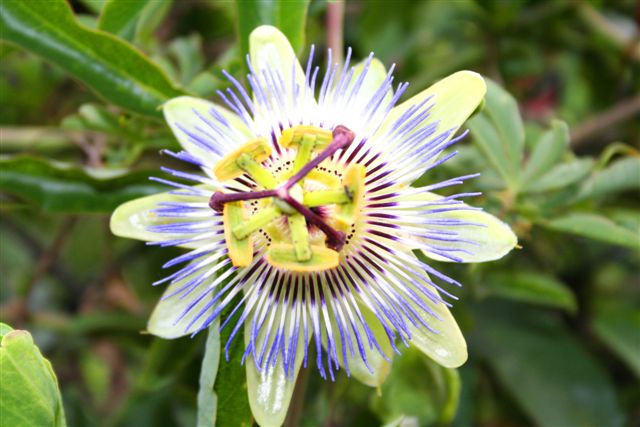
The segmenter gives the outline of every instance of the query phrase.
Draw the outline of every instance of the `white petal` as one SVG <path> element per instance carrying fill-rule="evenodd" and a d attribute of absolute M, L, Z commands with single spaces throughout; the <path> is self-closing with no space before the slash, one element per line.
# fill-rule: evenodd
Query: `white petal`
<path fill-rule="evenodd" d="M 447 306 L 441 303 L 436 304 L 430 300 L 425 300 L 426 304 L 439 316 L 441 320 L 436 319 L 416 305 L 411 304 L 416 311 L 422 316 L 437 333 L 432 332 L 424 328 L 418 329 L 409 322 L 409 331 L 412 337 L 410 343 L 439 364 L 445 367 L 452 368 L 459 367 L 466 361 L 468 356 L 466 343 L 455 319 L 449 310 Z M 434 288 L 433 292 L 438 293 Z"/>
<path fill-rule="evenodd" d="M 122 237 L 135 239 L 150 242 L 166 241 L 186 237 L 183 235 L 179 235 L 149 231 L 150 227 L 155 226 L 173 223 L 178 221 L 183 222 L 188 220 L 169 217 L 160 217 L 152 210 L 159 209 L 159 203 L 174 202 L 193 202 L 197 198 L 172 194 L 165 192 L 132 200 L 117 207 L 110 219 L 110 227 L 113 234 Z M 183 245 L 180 247 L 195 248 L 201 246 L 201 242 L 195 242 Z"/>
<path fill-rule="evenodd" d="M 236 149 L 242 144 L 255 137 L 240 117 L 225 108 L 202 99 L 186 96 L 170 99 L 162 107 L 165 118 L 184 150 L 195 156 L 206 166 L 205 170 L 212 176 L 211 168 L 223 155 Z M 186 132 L 193 133 L 207 144 L 211 145 L 214 149 L 209 149 L 196 143 Z M 212 111 L 217 112 L 223 119 L 212 115 Z"/>
<path fill-rule="evenodd" d="M 481 75 L 470 71 L 459 71 L 439 81 L 410 99 L 397 106 L 392 110 L 383 127 L 389 126 L 409 108 L 431 97 L 434 104 L 430 116 L 425 120 L 430 123 L 436 121 L 440 122 L 436 132 L 442 132 L 449 129 L 458 129 L 481 103 L 486 92 L 486 84 Z"/>
<path fill-rule="evenodd" d="M 346 356 L 350 375 L 367 386 L 374 387 L 380 386 L 386 380 L 391 368 L 391 362 L 386 360 L 380 353 L 375 346 L 370 347 L 366 332 L 358 320 L 356 326 L 360 335 L 362 343 L 368 364 L 372 371 L 371 372 L 361 357 L 353 331 L 349 324 L 349 330 L 354 352 L 351 356 L 349 344 L 346 347 Z M 359 307 L 365 321 L 377 343 L 389 360 L 392 360 L 394 353 L 388 338 L 380 322 L 372 312 L 362 304 Z M 335 350 L 340 366 L 345 367 L 342 341 L 340 335 L 337 325 L 332 316 L 331 328 L 334 336 Z M 326 337 L 323 334 L 323 346 L 327 348 Z"/>
<path fill-rule="evenodd" d="M 481 210 L 471 210 L 463 209 L 429 214 L 429 218 L 453 218 L 478 225 L 430 226 L 434 229 L 444 229 L 458 233 L 455 238 L 461 240 L 460 242 L 447 242 L 424 239 L 430 245 L 452 249 L 461 250 L 450 253 L 455 256 L 461 258 L 463 262 L 475 263 L 496 260 L 501 258 L 511 251 L 517 244 L 517 237 L 508 225 L 489 213 Z M 439 195 L 424 192 L 420 196 L 421 200 L 430 201 L 441 199 Z M 424 249 L 424 252 L 427 256 L 440 261 L 452 261 L 447 258 Z M 467 204 L 460 204 L 455 206 L 468 208 Z"/>
<path fill-rule="evenodd" d="M 414 181 L 438 158 L 440 152 L 445 145 L 456 133 L 459 128 L 480 104 L 486 92 L 486 83 L 479 74 L 469 71 L 460 71 L 438 82 L 407 101 L 393 108 L 383 123 L 371 139 L 373 143 L 382 148 L 389 160 L 390 165 L 395 166 L 398 171 L 397 175 L 392 175 L 394 180 L 403 183 L 410 183 Z M 427 102 L 418 111 L 424 111 L 431 106 L 430 113 L 422 122 L 412 124 L 411 128 L 396 133 L 401 127 L 396 129 L 397 121 L 410 107 L 419 105 L 423 102 Z M 417 141 L 411 144 L 411 149 L 398 150 L 401 141 L 409 140 L 415 133 L 432 125 L 437 122 L 435 132 L 425 137 L 424 141 Z M 424 157 L 416 155 L 416 150 L 420 145 L 436 139 L 438 135 L 448 135 L 435 145 L 442 148 L 435 151 L 433 146 L 420 155 Z M 389 131 L 395 132 L 390 136 Z"/>
<path fill-rule="evenodd" d="M 190 311 L 191 315 L 187 315 L 176 323 L 178 318 L 183 312 L 200 294 L 197 289 L 187 295 L 181 299 L 179 295 L 169 296 L 200 272 L 197 272 L 177 282 L 168 286 L 164 293 L 162 298 L 157 304 L 153 310 L 147 324 L 147 331 L 156 336 L 167 339 L 171 339 L 180 337 L 191 334 L 200 328 L 200 322 L 196 322 L 187 328 L 192 318 L 192 316 L 200 312 L 211 299 L 206 297 L 201 299 Z M 210 308 L 202 315 L 201 319 L 206 319 L 214 309 Z M 204 288 L 203 285 L 198 288 Z"/>
<path fill-rule="evenodd" d="M 269 365 L 269 369 L 264 369 L 262 373 L 256 368 L 252 355 L 248 355 L 245 361 L 246 368 L 248 397 L 252 413 L 258 425 L 262 427 L 277 427 L 283 424 L 290 404 L 296 381 L 304 356 L 304 341 L 303 334 L 300 334 L 294 365 L 292 377 L 286 375 L 282 361 L 282 355 L 279 354 L 275 365 Z M 245 345 L 250 345 L 251 321 L 245 321 Z M 260 345 L 263 341 L 257 340 Z M 272 336 L 276 331 L 272 331 Z"/>

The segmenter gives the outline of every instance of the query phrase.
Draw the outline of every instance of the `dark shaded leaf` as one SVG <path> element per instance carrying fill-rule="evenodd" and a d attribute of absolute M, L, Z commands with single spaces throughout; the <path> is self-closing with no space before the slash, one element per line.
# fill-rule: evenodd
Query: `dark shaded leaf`
<path fill-rule="evenodd" d="M 198 414 L 197 427 L 216 427 L 217 403 L 218 399 L 214 390 L 214 386 L 220 361 L 220 343 L 219 320 L 211 324 L 209 327 L 207 340 L 205 346 L 205 353 L 202 362 L 199 384 L 198 399 Z"/>
<path fill-rule="evenodd" d="M 304 34 L 307 11 L 309 4 L 309 0 L 292 0 L 284 2 L 275 0 L 236 0 L 238 15 L 239 37 L 243 54 L 249 53 L 248 42 L 250 33 L 257 27 L 261 25 L 272 25 L 280 29 L 288 38 L 294 50 L 299 53 L 304 45 Z"/>
<path fill-rule="evenodd" d="M 248 399 L 245 367 L 241 362 L 244 351 L 244 342 L 241 334 L 237 335 L 228 349 L 228 358 L 221 358 L 214 388 L 214 392 L 218 396 L 216 422 L 216 427 L 248 427 L 252 425 L 252 417 Z M 225 347 L 230 336 L 234 322 L 230 322 L 220 333 L 220 348 L 225 356 Z M 222 317 L 223 322 L 231 311 L 231 307 L 235 307 L 235 303 L 231 302 L 223 312 Z M 240 303 L 237 297 L 235 302 Z"/>
<path fill-rule="evenodd" d="M 20 156 L 22 157 L 0 157 L 0 190 L 20 197 L 38 205 L 40 209 L 49 212 L 110 212 L 120 204 L 134 198 L 165 191 L 166 187 L 149 181 L 150 173 L 140 172 L 128 173 L 122 170 L 118 171 L 82 169 L 72 165 L 36 158 Z"/>
<path fill-rule="evenodd" d="M 599 312 L 594 320 L 593 329 L 600 339 L 605 343 L 625 362 L 638 378 L 640 378 L 640 311 L 635 307 L 623 307 L 619 305 Z"/>
<path fill-rule="evenodd" d="M 105 33 L 88 29 L 78 24 L 67 2 L 60 0 L 34 0 L 29 2 L 17 1 L 5 1 L 0 4 L 3 39 L 16 44 L 59 66 L 84 83 L 109 102 L 129 110 L 142 114 L 159 116 L 158 107 L 168 99 L 183 94 L 155 64 L 138 51 L 123 41 Z"/>
<path fill-rule="evenodd" d="M 624 425 L 624 416 L 618 403 L 612 384 L 601 367 L 581 346 L 558 320 L 539 311 L 530 310 L 516 306 L 509 309 L 495 305 L 484 305 L 478 316 L 478 324 L 474 331 L 478 346 L 485 361 L 491 368 L 500 382 L 534 423 L 543 426 L 602 426 L 615 427 Z"/>
<path fill-rule="evenodd" d="M 523 302 L 561 308 L 573 313 L 577 308 L 576 300 L 573 292 L 561 282 L 549 275 L 534 272 L 519 271 L 515 272 L 504 272 L 491 275 L 484 281 L 482 290 L 487 292 L 492 295 Z"/>

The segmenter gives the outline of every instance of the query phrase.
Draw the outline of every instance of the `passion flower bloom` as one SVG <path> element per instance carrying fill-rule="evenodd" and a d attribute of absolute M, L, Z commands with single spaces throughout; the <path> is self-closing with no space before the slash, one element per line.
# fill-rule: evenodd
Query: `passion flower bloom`
<path fill-rule="evenodd" d="M 221 327 L 232 329 L 224 350 L 239 335 L 244 334 L 249 403 L 259 425 L 280 425 L 284 420 L 299 368 L 314 363 L 322 377 L 333 379 L 338 368 L 371 386 L 379 386 L 389 372 L 391 359 L 404 346 L 414 346 L 445 367 L 459 367 L 467 359 L 466 343 L 448 308 L 453 297 L 446 288 L 458 283 L 415 255 L 416 250 L 437 261 L 479 262 L 501 258 L 515 246 L 516 238 L 508 226 L 493 216 L 460 201 L 474 192 L 438 197 L 432 191 L 459 184 L 475 175 L 471 174 L 421 187 L 410 186 L 419 177 L 456 154 L 447 149 L 463 136 L 455 137 L 457 130 L 482 101 L 486 88 L 480 75 L 467 71 L 457 72 L 397 106 L 407 84 L 393 85 L 393 67 L 388 71 L 371 55 L 357 66 L 349 67 L 350 51 L 344 66 L 333 64 L 329 50 L 324 75 L 313 64 L 313 47 L 304 71 L 286 38 L 275 27 L 258 27 L 250 36 L 248 90 L 228 74 L 231 88 L 219 93 L 222 105 L 190 97 L 173 98 L 163 106 L 164 116 L 185 151 L 169 154 L 201 168 L 202 174 L 164 168 L 181 182 L 158 180 L 176 188 L 172 191 L 131 201 L 117 208 L 110 225 L 116 235 L 145 240 L 157 245 L 186 247 L 189 251 L 164 264 L 176 270 L 154 284 L 169 283 L 165 294 L 152 315 L 147 329 L 156 335 L 171 338 L 204 330 L 227 311 Z"/>

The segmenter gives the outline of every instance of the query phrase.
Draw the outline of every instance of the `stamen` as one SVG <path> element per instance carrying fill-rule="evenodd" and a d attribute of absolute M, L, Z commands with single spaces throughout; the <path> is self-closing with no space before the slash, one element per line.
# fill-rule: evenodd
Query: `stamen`
<path fill-rule="evenodd" d="M 282 215 L 282 213 L 276 206 L 272 206 L 260 210 L 252 215 L 249 219 L 234 227 L 232 231 L 236 238 L 243 239 L 251 234 L 267 225 Z"/>
<path fill-rule="evenodd" d="M 294 243 L 292 247 L 297 261 L 304 262 L 311 258 L 308 234 L 306 223 L 316 225 L 327 237 L 327 245 L 331 250 L 340 251 L 345 244 L 346 236 L 342 231 L 335 230 L 318 215 L 302 203 L 301 191 L 295 192 L 291 190 L 309 173 L 338 150 L 345 148 L 353 142 L 355 135 L 352 131 L 344 126 L 339 125 L 332 132 L 333 140 L 327 145 L 328 131 L 312 126 L 298 126 L 285 130 L 280 144 L 286 147 L 293 144 L 299 145 L 297 158 L 294 167 L 299 169 L 296 173 L 277 189 L 273 189 L 276 185 L 275 178 L 259 164 L 270 154 L 270 150 L 263 139 L 252 141 L 225 157 L 215 168 L 216 177 L 231 179 L 246 173 L 250 174 L 254 180 L 267 189 L 262 191 L 231 193 L 216 192 L 210 197 L 209 205 L 213 210 L 225 212 L 225 236 L 230 244 L 235 240 L 244 241 L 253 232 L 267 225 L 283 212 L 289 215 L 289 223 Z M 274 207 L 254 215 L 248 221 L 243 219 L 242 211 L 234 216 L 235 223 L 229 224 L 227 212 L 236 212 L 237 207 L 242 209 L 242 204 L 234 204 L 234 209 L 227 209 L 225 204 L 276 196 Z M 320 206 L 320 202 L 327 202 L 346 205 L 348 212 L 358 206 L 357 200 L 354 206 L 351 186 L 346 185 L 342 190 L 318 192 L 310 197 L 311 206 Z M 314 149 L 325 147 L 314 159 L 308 160 Z"/>
<path fill-rule="evenodd" d="M 339 263 L 339 255 L 336 251 L 320 246 L 311 246 L 311 257 L 305 261 L 298 260 L 294 247 L 290 244 L 272 244 L 269 248 L 266 255 L 267 262 L 273 266 L 291 271 L 300 272 L 315 272 L 329 269 L 337 267 Z"/>
<path fill-rule="evenodd" d="M 216 164 L 214 168 L 214 174 L 219 181 L 224 181 L 233 179 L 242 176 L 246 171 L 238 164 L 238 159 L 244 155 L 256 162 L 260 163 L 267 159 L 271 154 L 271 149 L 264 138 L 260 138 L 248 142 L 238 149 L 227 155 Z"/>
<path fill-rule="evenodd" d="M 352 192 L 346 186 L 341 189 L 331 190 L 323 190 L 304 193 L 303 204 L 308 207 L 314 207 L 326 205 L 349 203 L 352 199 Z"/>
<path fill-rule="evenodd" d="M 237 165 L 243 170 L 250 175 L 255 182 L 267 189 L 272 189 L 277 186 L 277 182 L 271 173 L 247 154 L 243 153 L 236 161 Z"/>
<path fill-rule="evenodd" d="M 225 203 L 223 212 L 224 234 L 229 256 L 234 266 L 239 267 L 249 266 L 253 258 L 253 244 L 250 238 L 246 237 L 242 239 L 237 238 L 232 231 L 237 225 L 242 224 L 245 220 L 245 215 L 244 208 L 241 202 Z"/>
<path fill-rule="evenodd" d="M 312 258 L 309 235 L 305 217 L 299 213 L 288 217 L 288 221 L 296 257 L 300 261 L 307 261 Z"/>

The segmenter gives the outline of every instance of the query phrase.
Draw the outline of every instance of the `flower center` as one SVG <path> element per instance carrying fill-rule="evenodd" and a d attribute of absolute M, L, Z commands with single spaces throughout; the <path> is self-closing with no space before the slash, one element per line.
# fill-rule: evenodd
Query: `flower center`
<path fill-rule="evenodd" d="M 344 170 L 340 180 L 317 167 L 336 152 L 349 146 L 354 140 L 354 133 L 344 126 L 338 126 L 332 131 L 313 126 L 300 125 L 284 130 L 278 142 L 285 150 L 296 150 L 292 168 L 276 176 L 263 164 L 271 155 L 271 148 L 263 138 L 250 141 L 226 156 L 215 166 L 214 173 L 219 181 L 233 180 L 246 174 L 261 188 L 254 191 L 225 193 L 217 192 L 212 195 L 209 204 L 212 209 L 223 214 L 225 239 L 229 255 L 234 266 L 247 266 L 252 262 L 254 254 L 254 236 L 259 232 L 267 236 L 268 246 L 265 259 L 271 264 L 282 269 L 301 272 L 318 271 L 333 268 L 338 265 L 341 251 L 345 244 L 345 233 L 355 221 L 360 210 L 364 196 L 365 167 L 353 162 Z M 319 207 L 333 206 L 329 215 L 318 215 Z M 322 234 L 320 238 L 311 235 L 310 228 L 313 224 Z M 306 181 L 321 182 L 320 186 L 307 185 Z"/>

